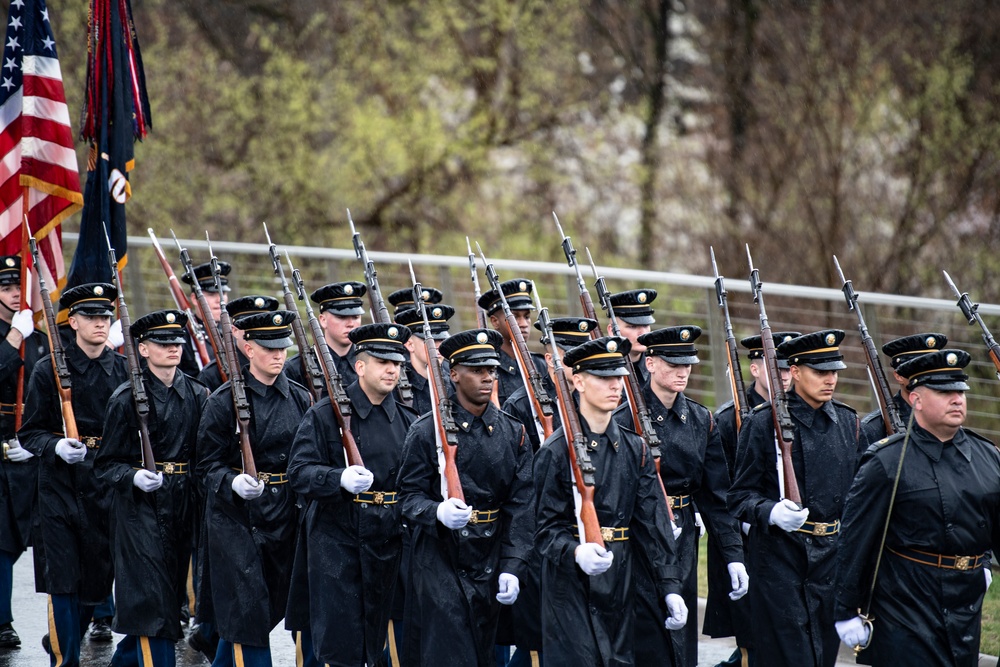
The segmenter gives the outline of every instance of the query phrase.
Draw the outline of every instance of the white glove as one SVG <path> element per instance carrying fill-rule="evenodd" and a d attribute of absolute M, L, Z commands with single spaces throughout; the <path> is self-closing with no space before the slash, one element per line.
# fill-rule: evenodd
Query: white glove
<path fill-rule="evenodd" d="M 988 590 L 992 583 L 993 577 L 990 566 L 984 567 L 984 574 L 986 581 L 986 590 Z"/>
<path fill-rule="evenodd" d="M 122 330 L 122 325 L 120 320 L 116 320 L 112 324 L 109 330 L 106 345 L 114 349 L 121 348 L 124 344 L 124 336 Z"/>
<path fill-rule="evenodd" d="M 29 308 L 17 312 L 12 317 L 11 328 L 18 330 L 25 339 L 34 331 L 34 318 L 32 310 Z"/>
<path fill-rule="evenodd" d="M 465 505 L 465 503 L 455 498 L 449 498 L 438 505 L 436 513 L 437 520 L 449 529 L 454 530 L 464 527 L 468 523 L 471 518 L 472 508 Z"/>
<path fill-rule="evenodd" d="M 869 638 L 870 628 L 864 624 L 863 620 L 859 615 L 848 620 L 835 622 L 835 627 L 840 639 L 847 647 L 852 648 L 860 644 L 865 645 Z"/>
<path fill-rule="evenodd" d="M 675 522 L 671 522 L 671 528 L 675 541 L 679 538 L 682 532 L 683 528 Z"/>
<path fill-rule="evenodd" d="M 23 448 L 17 439 L 14 439 L 8 442 L 9 446 L 7 453 L 8 460 L 14 462 L 22 462 L 28 460 L 34 456 L 31 452 Z M 986 568 L 987 572 L 990 568 Z"/>
<path fill-rule="evenodd" d="M 502 605 L 513 605 L 517 598 L 519 593 L 519 580 L 515 575 L 507 573 L 501 573 L 498 580 L 499 588 L 496 598 Z"/>
<path fill-rule="evenodd" d="M 751 528 L 750 524 L 746 522 L 741 522 L 741 530 L 744 535 L 748 536 Z"/>
<path fill-rule="evenodd" d="M 373 482 L 373 473 L 362 466 L 356 465 L 352 465 L 345 469 L 341 476 L 340 484 L 348 493 L 357 494 L 368 490 L 371 486 Z"/>
<path fill-rule="evenodd" d="M 162 472 L 153 473 L 145 469 L 137 470 L 133 478 L 133 485 L 140 490 L 147 493 L 157 490 L 163 485 L 163 476 Z"/>
<path fill-rule="evenodd" d="M 56 444 L 54 452 L 68 464 L 75 464 L 84 460 L 87 452 L 85 445 L 78 440 L 69 438 L 61 438 Z"/>
<path fill-rule="evenodd" d="M 669 615 L 665 621 L 665 625 L 666 629 L 674 631 L 682 629 L 686 623 L 688 615 L 688 610 L 683 599 L 679 594 L 672 593 L 667 595 L 665 599 Z"/>
<path fill-rule="evenodd" d="M 589 576 L 599 575 L 607 571 L 612 564 L 614 557 L 613 553 L 594 543 L 586 542 L 575 548 L 575 561 L 583 572 Z"/>
<path fill-rule="evenodd" d="M 730 599 L 735 601 L 740 599 L 748 592 L 749 578 L 747 571 L 744 564 L 739 562 L 728 563 L 727 567 L 731 580 L 731 584 L 732 590 L 729 594 Z"/>
<path fill-rule="evenodd" d="M 808 508 L 797 509 L 794 503 L 788 499 L 784 499 L 773 507 L 769 518 L 769 524 L 778 526 L 781 529 L 787 532 L 793 532 L 802 526 L 808 518 L 809 512 Z"/>
<path fill-rule="evenodd" d="M 256 498 L 263 494 L 265 485 L 252 477 L 245 472 L 236 476 L 232 483 L 232 490 L 239 496 L 245 500 L 251 500 Z"/>
<path fill-rule="evenodd" d="M 695 512 L 695 524 L 699 531 L 699 539 L 705 537 L 706 532 L 706 528 L 701 516 L 699 512 Z"/>

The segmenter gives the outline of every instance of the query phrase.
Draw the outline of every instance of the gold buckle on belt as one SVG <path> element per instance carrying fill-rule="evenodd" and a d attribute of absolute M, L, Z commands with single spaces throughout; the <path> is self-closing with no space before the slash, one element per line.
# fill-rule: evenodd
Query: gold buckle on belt
<path fill-rule="evenodd" d="M 100 439 L 99 437 L 91 436 L 82 436 L 80 439 L 88 449 L 95 449 L 99 447 Z"/>
<path fill-rule="evenodd" d="M 385 491 L 373 491 L 373 496 L 372 503 L 378 505 L 383 505 L 385 501 Z"/>
<path fill-rule="evenodd" d="M 175 473 L 175 462 L 165 462 L 162 466 L 162 472 L 169 475 Z"/>
<path fill-rule="evenodd" d="M 478 514 L 477 510 L 473 510 L 470 518 L 469 523 L 474 525 L 478 524 L 480 520 Z"/>
<path fill-rule="evenodd" d="M 959 556 L 955 558 L 954 569 L 963 571 L 967 570 L 972 569 L 972 557 L 968 556 Z"/>
<path fill-rule="evenodd" d="M 614 541 L 615 535 L 615 529 L 611 527 L 601 527 L 601 535 L 602 539 L 606 542 Z"/>
<path fill-rule="evenodd" d="M 270 483 L 271 473 L 265 472 L 258 472 L 257 479 L 264 484 Z"/>
<path fill-rule="evenodd" d="M 837 522 L 826 523 L 818 522 L 814 524 L 813 534 L 819 536 L 824 536 L 829 534 L 833 534 L 837 532 Z"/>

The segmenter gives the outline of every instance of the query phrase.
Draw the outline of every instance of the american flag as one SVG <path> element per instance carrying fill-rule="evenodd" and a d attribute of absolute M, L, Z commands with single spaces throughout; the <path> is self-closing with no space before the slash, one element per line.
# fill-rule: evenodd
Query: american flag
<path fill-rule="evenodd" d="M 29 229 L 39 242 L 39 248 L 46 264 L 44 276 L 55 295 L 63 283 L 66 271 L 62 250 L 60 222 L 82 208 L 83 201 L 70 121 L 53 34 L 44 0 L 11 0 L 0 77 L 0 236 L 0 254 L 17 255 L 22 249 L 22 226 L 24 218 L 24 198 L 27 193 Z M 30 266 L 30 259 L 24 256 L 25 266 Z"/>

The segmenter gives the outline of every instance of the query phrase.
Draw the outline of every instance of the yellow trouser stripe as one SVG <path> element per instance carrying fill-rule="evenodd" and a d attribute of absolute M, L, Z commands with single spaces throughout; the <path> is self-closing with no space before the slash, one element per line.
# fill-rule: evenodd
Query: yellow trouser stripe
<path fill-rule="evenodd" d="M 296 667 L 304 667 L 304 660 L 302 648 L 302 633 L 298 631 L 294 633 L 295 637 L 296 657 Z"/>
<path fill-rule="evenodd" d="M 48 597 L 48 619 L 50 643 L 53 657 L 54 657 L 56 666 L 59 667 L 64 664 L 54 617 L 54 610 L 51 596 Z"/>
<path fill-rule="evenodd" d="M 746 648 L 740 648 L 741 656 L 741 667 L 748 667 L 748 652 Z"/>
<path fill-rule="evenodd" d="M 393 621 L 390 619 L 388 627 L 388 638 L 390 657 L 393 667 L 400 667 L 398 651 L 396 644 Z"/>
<path fill-rule="evenodd" d="M 189 564 L 187 580 L 187 592 L 190 616 L 193 620 L 196 616 L 196 600 L 193 581 L 193 557 L 189 559 Z"/>
<path fill-rule="evenodd" d="M 233 646 L 233 652 L 235 667 L 245 667 L 244 662 L 242 650 L 242 645 L 236 642 Z"/>
<path fill-rule="evenodd" d="M 532 667 L 540 667 L 539 655 L 538 651 L 530 651 L 529 655 L 530 657 Z"/>
<path fill-rule="evenodd" d="M 154 663 L 148 636 L 141 636 L 139 637 L 142 656 L 142 667 L 154 667 Z"/>

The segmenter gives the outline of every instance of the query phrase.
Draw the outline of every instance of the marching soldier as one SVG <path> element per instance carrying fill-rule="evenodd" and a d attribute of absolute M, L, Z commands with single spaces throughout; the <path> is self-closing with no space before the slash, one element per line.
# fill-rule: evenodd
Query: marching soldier
<path fill-rule="evenodd" d="M 212 266 L 210 261 L 202 264 L 192 267 L 197 281 L 211 312 L 213 321 L 218 324 L 221 313 L 222 295 L 217 288 L 212 271 Z M 190 338 L 186 336 L 185 344 L 182 349 L 182 361 L 180 369 L 192 377 L 197 377 L 200 371 L 197 360 L 197 352 Z M 200 305 L 194 297 L 194 286 L 191 277 L 186 273 L 180 279 L 191 287 L 190 300 L 192 304 L 192 310 L 200 327 L 206 327 L 200 316 Z M 228 277 L 232 269 L 231 263 L 223 261 L 218 261 L 222 292 L 230 292 Z M 207 350 L 210 358 L 215 359 L 215 349 L 206 343 Z"/>
<path fill-rule="evenodd" d="M 554 432 L 538 452 L 535 470 L 537 515 L 536 546 L 542 557 L 542 627 L 545 661 L 549 667 L 607 666 L 636 664 L 634 657 L 633 553 L 642 551 L 650 564 L 657 593 L 666 599 L 666 624 L 672 629 L 681 629 L 687 620 L 687 608 L 680 594 L 680 577 L 664 497 L 657 480 L 653 461 L 640 436 L 620 426 L 611 416 L 621 400 L 630 344 L 625 338 L 607 337 L 586 342 L 565 353 L 565 366 L 573 370 L 572 384 L 579 399 L 579 416 L 591 462 L 595 468 L 594 501 L 605 547 L 589 542 L 581 544 L 574 512 L 574 484 L 564 429 Z"/>
<path fill-rule="evenodd" d="M 234 300 L 225 304 L 226 311 L 233 322 L 243 315 L 271 312 L 278 310 L 279 304 L 276 298 L 264 295 L 248 295 Z M 211 391 L 218 389 L 223 383 L 222 377 L 219 366 L 220 361 L 216 357 L 197 375 L 198 381 L 207 387 Z M 242 332 L 235 324 L 232 328 L 232 335 L 239 360 L 241 368 L 246 368 L 249 362 L 242 348 Z"/>
<path fill-rule="evenodd" d="M 499 405 L 504 405 L 506 401 L 516 390 L 525 384 L 513 350 L 514 343 L 507 331 L 506 322 L 499 294 L 492 289 L 480 295 L 478 304 L 487 314 L 494 329 L 501 333 L 503 342 L 499 352 L 499 364 L 496 368 L 499 382 L 498 393 Z M 520 329 L 522 337 L 527 341 L 530 333 L 530 313 L 535 309 L 531 295 L 533 284 L 530 280 L 519 278 L 502 282 L 500 286 Z M 532 355 L 531 360 L 535 365 L 539 373 L 544 375 L 546 371 L 543 359 L 538 355 Z"/>
<path fill-rule="evenodd" d="M 731 590 L 726 557 L 714 534 L 709 533 L 707 562 L 708 588 L 703 633 L 712 637 L 736 636 L 737 648 L 731 656 L 715 667 L 755 667 L 749 598 L 731 600 L 728 594 Z M 768 377 L 761 335 L 742 338 L 739 343 L 746 348 L 752 382 L 746 389 L 745 404 L 751 411 L 770 400 Z M 725 454 L 730 480 L 735 476 L 738 440 L 735 404 L 729 400 L 715 412 L 715 422 Z M 778 358 L 777 363 L 784 391 L 788 391 L 791 381 L 790 370 L 786 359 Z M 800 336 L 800 332 L 773 332 L 772 337 L 776 347 L 785 341 Z M 749 561 L 748 535 L 743 535 L 743 554 L 748 570 L 752 568 Z M 742 528 L 749 532 L 749 523 Z"/>
<path fill-rule="evenodd" d="M 21 642 L 12 624 L 13 616 L 11 607 L 13 566 L 30 543 L 38 474 L 38 459 L 18 442 L 15 430 L 19 368 L 24 368 L 24 385 L 28 383 L 34 364 L 50 350 L 44 333 L 34 333 L 33 313 L 30 308 L 20 311 L 21 260 L 18 256 L 0 257 L 0 378 L 0 438 L 3 444 L 3 456 L 0 462 L 0 648 L 18 648 Z M 19 351 L 23 340 L 24 346 L 23 363 Z"/>
<path fill-rule="evenodd" d="M 518 649 L 508 663 L 508 667 L 534 666 L 543 664 L 540 614 L 541 610 L 540 588 L 541 560 L 537 550 L 532 550 L 521 581 L 521 589 L 517 601 L 511 608 L 511 620 L 513 640 Z M 565 317 L 550 320 L 552 333 L 561 359 L 567 351 L 589 340 L 591 331 L 597 328 L 598 322 L 587 318 Z M 509 397 L 502 409 L 522 423 L 533 449 L 536 454 L 541 444 L 526 389 L 522 386 Z M 551 375 L 554 367 L 551 352 L 546 351 L 545 358 L 549 373 L 546 377 L 548 394 L 555 398 L 555 390 Z M 558 429 L 561 425 L 557 409 L 553 412 L 553 428 Z M 534 328 L 540 329 L 537 321 Z"/>
<path fill-rule="evenodd" d="M 896 374 L 908 380 L 906 387 L 915 422 L 911 430 L 877 442 L 867 450 L 847 496 L 838 561 L 835 626 L 843 642 L 850 647 L 871 642 L 857 662 L 879 666 L 918 665 L 925 667 L 975 667 L 979 662 L 982 604 L 987 585 L 983 572 L 990 568 L 989 550 L 1000 551 L 1000 454 L 992 443 L 961 426 L 965 422 L 968 352 L 946 349 L 914 356 L 896 367 Z M 874 633 L 858 613 L 869 603 Z M 874 576 L 874 595 L 869 599 Z M 875 568 L 881 550 L 881 563 Z"/>
<path fill-rule="evenodd" d="M 63 437 L 62 411 L 51 360 L 43 357 L 33 370 L 26 395 L 24 420 L 19 436 L 22 446 L 40 459 L 38 508 L 41 536 L 45 548 L 44 589 L 49 595 L 49 633 L 42 642 L 51 652 L 51 664 L 69 667 L 79 666 L 80 638 L 95 608 L 111 595 L 112 567 L 109 543 L 108 496 L 93 474 L 94 459 L 101 442 L 106 406 L 111 395 L 129 377 L 126 358 L 106 346 L 117 290 L 110 284 L 88 283 L 63 291 L 59 306 L 69 312 L 68 322 L 75 336 L 65 341 L 65 354 L 72 385 L 72 404 L 80 439 Z"/>
<path fill-rule="evenodd" d="M 243 374 L 251 415 L 248 435 L 258 473 L 257 479 L 240 472 L 242 464 L 232 392 L 233 377 L 209 398 L 201 418 L 197 473 L 206 487 L 207 554 L 213 615 L 221 639 L 213 665 L 244 664 L 248 666 L 270 665 L 269 633 L 285 614 L 297 526 L 295 495 L 288 485 L 286 470 L 293 436 L 311 402 L 307 389 L 289 380 L 282 371 L 291 338 L 290 323 L 297 313 L 282 310 L 241 316 L 235 323 L 243 332 L 242 348 L 250 363 Z"/>
<path fill-rule="evenodd" d="M 941 350 L 947 346 L 948 338 L 943 333 L 920 333 L 888 341 L 883 345 L 882 352 L 889 357 L 894 377 L 899 389 L 892 399 L 903 423 L 906 424 L 909 420 L 912 409 L 909 402 L 908 380 L 897 372 L 899 366 L 917 356 Z M 868 443 L 875 443 L 888 436 L 880 409 L 876 409 L 862 419 L 862 431 Z"/>
<path fill-rule="evenodd" d="M 770 403 L 760 406 L 749 417 L 741 430 L 736 477 L 728 495 L 728 506 L 737 519 L 750 524 L 753 536 L 750 542 L 753 588 L 750 594 L 757 665 L 827 667 L 835 664 L 839 641 L 833 626 L 833 595 L 841 512 L 858 462 L 860 421 L 853 409 L 833 399 L 839 371 L 846 367 L 838 347 L 845 335 L 842 330 L 825 330 L 800 336 L 781 343 L 776 352 L 788 359 L 793 383 L 787 394 L 788 408 L 795 432 L 792 444 L 793 465 L 804 508 L 783 497 L 776 464 L 776 439 Z"/>
<path fill-rule="evenodd" d="M 682 585 L 682 595 L 688 608 L 696 608 L 699 529 L 695 506 L 709 531 L 719 539 L 729 574 L 731 598 L 738 599 L 747 593 L 748 577 L 744 564 L 738 523 L 726 512 L 726 497 L 730 482 L 725 457 L 711 411 L 684 395 L 693 365 L 699 363 L 695 341 L 701 336 L 701 329 L 693 324 L 660 329 L 638 336 L 638 342 L 646 348 L 645 363 L 649 379 L 642 389 L 652 422 L 661 443 L 660 475 L 672 506 L 675 522 L 682 530 L 676 541 L 676 552 Z M 659 620 L 666 611 L 656 590 L 649 565 L 640 554 L 635 578 L 637 609 L 635 657 L 637 664 L 654 664 L 673 654 L 675 667 L 692 667 L 697 664 L 698 627 L 696 623 L 687 624 L 683 630 L 668 632 Z M 632 410 L 626 405 L 616 411 L 615 418 L 620 424 L 632 427 Z"/>
<path fill-rule="evenodd" d="M 413 408 L 419 416 L 426 413 L 432 408 L 428 376 L 429 372 L 427 354 L 424 344 L 423 319 L 421 313 L 413 307 L 401 309 L 398 305 L 395 317 L 396 323 L 407 327 L 412 334 L 405 343 L 409 361 L 404 365 L 413 390 Z M 427 305 L 427 313 L 433 339 L 437 345 L 448 338 L 450 329 L 448 321 L 455 313 L 455 308 L 443 304 Z"/>
<path fill-rule="evenodd" d="M 357 381 L 357 375 L 354 369 L 354 349 L 349 336 L 350 331 L 361 325 L 361 318 L 364 313 L 363 298 L 367 292 L 367 287 L 363 283 L 351 281 L 328 284 L 316 290 L 310 295 L 311 300 L 320 307 L 319 320 L 338 373 L 345 387 Z M 286 362 L 285 371 L 289 379 L 307 386 L 299 356 L 295 355 Z"/>
<path fill-rule="evenodd" d="M 185 599 L 195 500 L 191 467 L 201 414 L 208 395 L 207 388 L 178 370 L 187 316 L 177 310 L 156 311 L 133 322 L 131 329 L 139 354 L 147 361 L 142 377 L 150 403 L 149 433 L 155 461 L 155 473 L 142 468 L 139 428 L 130 382 L 119 387 L 109 401 L 101 447 L 94 463 L 95 474 L 112 489 L 112 544 L 117 594 L 114 631 L 127 635 L 117 646 L 111 665 L 172 666 L 175 662 L 174 642 L 182 638 L 180 601 Z"/>
<path fill-rule="evenodd" d="M 346 465 L 342 438 L 328 396 L 309 410 L 295 437 L 289 469 L 291 487 L 308 501 L 304 525 L 308 576 L 309 600 L 290 600 L 290 604 L 309 604 L 314 653 L 321 663 L 354 667 L 378 664 L 383 652 L 403 546 L 401 515 L 395 486 L 405 435 L 417 415 L 393 397 L 410 330 L 401 325 L 376 323 L 354 328 L 349 335 L 354 344 L 358 381 L 346 388 L 351 404 L 351 429 L 365 465 Z"/>
<path fill-rule="evenodd" d="M 610 295 L 611 302 L 616 318 L 619 322 L 620 332 L 631 343 L 630 360 L 633 372 L 639 380 L 640 386 L 648 381 L 648 371 L 644 362 L 645 348 L 638 340 L 639 336 L 650 332 L 651 326 L 655 321 L 651 305 L 658 295 L 656 290 L 644 288 L 617 293 Z M 607 332 L 609 336 L 614 335 L 609 321 Z"/>
<path fill-rule="evenodd" d="M 523 568 L 531 550 L 533 517 L 531 469 L 532 453 L 521 424 L 492 405 L 491 398 L 503 339 L 497 331 L 481 329 L 459 332 L 440 344 L 441 356 L 450 362 L 450 375 L 456 391 L 451 395 L 452 413 L 458 427 L 457 466 L 465 501 L 442 496 L 434 418 L 428 413 L 415 422 L 407 435 L 398 481 L 403 513 L 413 531 L 405 617 L 406 631 L 402 664 L 417 666 L 493 667 L 495 634 L 500 604 L 513 604 L 517 599 Z"/>

